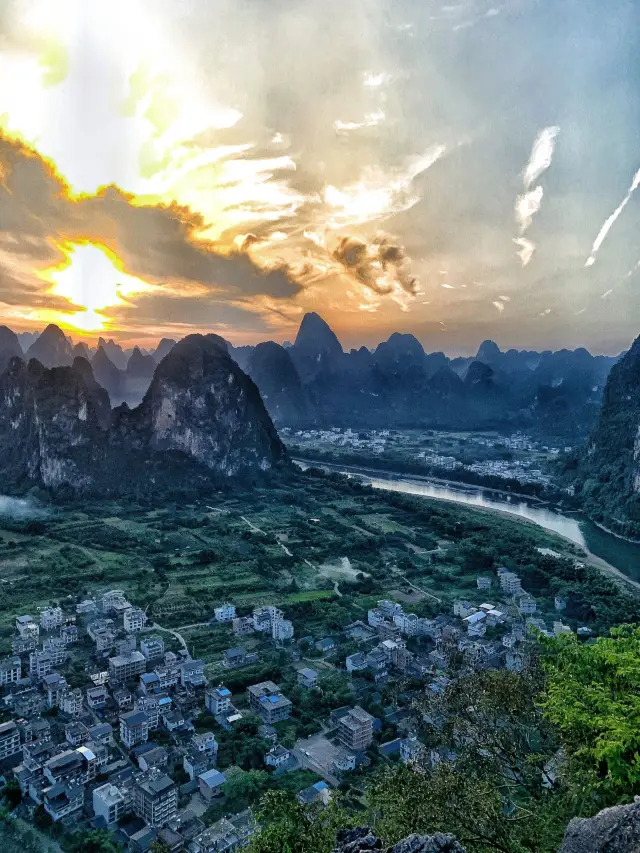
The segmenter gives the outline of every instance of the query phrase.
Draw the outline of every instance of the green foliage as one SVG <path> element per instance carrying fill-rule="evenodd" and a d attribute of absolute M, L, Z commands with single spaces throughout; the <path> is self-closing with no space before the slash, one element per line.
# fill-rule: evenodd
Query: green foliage
<path fill-rule="evenodd" d="M 573 779 L 582 787 L 592 787 L 607 800 L 625 800 L 640 790 L 640 628 L 629 626 L 611 629 L 611 636 L 581 644 L 573 635 L 547 642 L 548 653 L 545 661 L 547 683 L 542 704 L 546 718 L 558 727 L 563 744 L 570 756 Z"/>
<path fill-rule="evenodd" d="M 22 801 L 22 794 L 19 783 L 15 777 L 12 777 L 5 785 L 2 791 L 2 795 L 6 800 L 11 809 L 15 809 Z"/>
<path fill-rule="evenodd" d="M 281 791 L 268 792 L 262 799 L 257 816 L 263 827 L 260 833 L 253 840 L 249 848 L 249 853 L 329 853 L 333 849 L 337 830 L 353 825 L 353 818 L 334 801 L 326 808 L 302 806 L 291 795 Z"/>

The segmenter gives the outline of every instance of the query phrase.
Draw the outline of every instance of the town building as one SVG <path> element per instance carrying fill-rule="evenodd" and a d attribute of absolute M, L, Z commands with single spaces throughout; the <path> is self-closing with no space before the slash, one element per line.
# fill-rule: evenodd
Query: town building
<path fill-rule="evenodd" d="M 264 759 L 266 765 L 275 768 L 279 768 L 288 762 L 291 756 L 291 754 L 289 750 L 279 744 L 276 744 L 265 754 Z"/>
<path fill-rule="evenodd" d="M 83 695 L 80 688 L 73 689 L 64 691 L 59 702 L 59 707 L 62 712 L 72 717 L 81 716 L 83 709 Z"/>
<path fill-rule="evenodd" d="M 146 671 L 146 660 L 143 654 L 138 651 L 134 651 L 127 655 L 119 655 L 109 658 L 109 681 L 115 684 L 135 679 L 140 674 Z"/>
<path fill-rule="evenodd" d="M 338 722 L 338 737 L 341 743 L 348 749 L 356 752 L 365 750 L 371 743 L 373 739 L 373 726 L 374 718 L 359 706 L 355 706 L 346 714 L 341 717 Z"/>
<path fill-rule="evenodd" d="M 292 702 L 282 694 L 278 686 L 269 680 L 256 685 L 249 686 L 247 692 L 249 705 L 261 718 L 265 723 L 272 724 L 287 719 L 291 716 L 292 708 Z"/>
<path fill-rule="evenodd" d="M 132 795 L 133 807 L 135 814 L 142 818 L 148 825 L 155 828 L 163 826 L 177 816 L 177 789 L 175 783 L 167 774 L 157 770 L 152 770 L 137 781 L 133 788 Z"/>
<path fill-rule="evenodd" d="M 40 614 L 40 628 L 45 631 L 50 631 L 60 627 L 64 622 L 64 615 L 62 609 L 59 607 L 46 607 Z"/>
<path fill-rule="evenodd" d="M 37 650 L 30 653 L 29 660 L 29 667 L 30 675 L 42 679 L 53 672 L 54 668 L 54 660 L 50 653 L 43 650 Z"/>
<path fill-rule="evenodd" d="M 18 656 L 6 657 L 0 661 L 0 686 L 4 686 L 8 684 L 18 682 L 22 676 L 22 669 L 21 658 Z"/>
<path fill-rule="evenodd" d="M 69 624 L 61 627 L 60 632 L 60 639 L 66 646 L 78 642 L 78 630 L 76 624 Z"/>
<path fill-rule="evenodd" d="M 123 613 L 123 622 L 124 630 L 128 633 L 138 632 L 145 628 L 147 621 L 146 613 L 142 610 L 137 608 L 131 608 Z"/>
<path fill-rule="evenodd" d="M 482 637 L 486 632 L 486 613 L 479 609 L 478 611 L 463 619 L 463 622 L 466 627 L 468 636 L 473 637 Z"/>
<path fill-rule="evenodd" d="M 53 661 L 54 666 L 59 666 L 65 663 L 68 658 L 68 652 L 66 643 L 59 637 L 47 637 L 43 643 L 43 652 L 50 655 Z"/>
<path fill-rule="evenodd" d="M 147 661 L 153 661 L 162 659 L 165 651 L 165 644 L 163 639 L 158 635 L 150 635 L 140 639 L 140 651 Z"/>
<path fill-rule="evenodd" d="M 0 724 L 0 761 L 7 759 L 16 754 L 20 753 L 21 749 L 20 731 L 14 720 Z"/>
<path fill-rule="evenodd" d="M 230 603 L 226 603 L 213 609 L 216 622 L 228 622 L 233 621 L 236 617 L 236 607 Z"/>
<path fill-rule="evenodd" d="M 234 635 L 239 636 L 247 635 L 253 633 L 255 629 L 252 615 L 244 617 L 238 617 L 233 619 L 232 626 Z"/>
<path fill-rule="evenodd" d="M 476 580 L 477 588 L 480 590 L 485 590 L 491 588 L 492 584 L 492 578 L 484 576 L 479 576 Z"/>
<path fill-rule="evenodd" d="M 537 608 L 535 599 L 533 597 L 525 595 L 520 598 L 518 605 L 520 613 L 524 615 L 527 615 L 535 613 Z"/>
<path fill-rule="evenodd" d="M 30 640 L 34 639 L 37 641 L 39 637 L 39 627 L 30 615 L 23 615 L 16 618 L 15 625 L 17 631 L 21 639 L 25 640 Z"/>
<path fill-rule="evenodd" d="M 115 824 L 128 812 L 132 801 L 130 792 L 120 788 L 110 783 L 106 783 L 93 791 L 92 799 L 94 816 L 102 819 L 107 826 L 111 826 Z"/>
<path fill-rule="evenodd" d="M 139 711 L 146 713 L 149 731 L 157 728 L 159 724 L 160 709 L 158 696 L 143 696 L 135 699 L 135 706 L 134 710 Z"/>
<path fill-rule="evenodd" d="M 203 660 L 187 660 L 180 665 L 180 684 L 184 687 L 199 687 L 206 684 L 206 679 L 204 673 L 205 665 Z"/>
<path fill-rule="evenodd" d="M 463 600 L 456 600 L 453 605 L 453 615 L 460 618 L 464 619 L 476 612 L 477 612 L 478 608 L 470 602 Z"/>
<path fill-rule="evenodd" d="M 214 798 L 220 795 L 222 786 L 227 780 L 224 774 L 215 769 L 211 769 L 198 776 L 198 785 L 200 793 L 206 802 L 210 802 Z"/>
<path fill-rule="evenodd" d="M 257 662 L 259 657 L 257 653 L 248 653 L 244 647 L 241 646 L 225 650 L 223 657 L 223 665 L 229 669 L 238 668 L 251 665 Z"/>
<path fill-rule="evenodd" d="M 58 783 L 43 791 L 43 803 L 42 804 L 45 810 L 50 816 L 54 822 L 57 822 L 73 813 L 82 809 L 84 801 L 84 790 L 82 784 L 74 783 Z"/>
<path fill-rule="evenodd" d="M 367 668 L 367 656 L 362 652 L 357 652 L 346 657 L 345 664 L 346 668 L 349 673 L 361 671 Z"/>
<path fill-rule="evenodd" d="M 231 691 L 221 684 L 217 687 L 207 690 L 205 694 L 205 706 L 207 711 L 215 717 L 225 712 L 229 709 L 231 702 Z"/>
<path fill-rule="evenodd" d="M 316 688 L 318 681 L 318 673 L 316 670 L 309 668 L 300 669 L 297 674 L 298 683 L 305 688 Z"/>
<path fill-rule="evenodd" d="M 135 710 L 120 716 L 120 736 L 123 743 L 129 750 L 137 745 L 147 742 L 149 733 L 149 721 L 146 713 L 142 711 L 135 711 Z"/>
<path fill-rule="evenodd" d="M 294 635 L 294 627 L 292 621 L 282 618 L 273 621 L 271 630 L 272 638 L 277 642 L 281 642 L 293 639 Z"/>
<path fill-rule="evenodd" d="M 103 686 L 98 686 L 96 687 L 87 688 L 86 693 L 87 703 L 90 709 L 95 710 L 100 710 L 105 707 L 109 695 L 107 689 Z"/>

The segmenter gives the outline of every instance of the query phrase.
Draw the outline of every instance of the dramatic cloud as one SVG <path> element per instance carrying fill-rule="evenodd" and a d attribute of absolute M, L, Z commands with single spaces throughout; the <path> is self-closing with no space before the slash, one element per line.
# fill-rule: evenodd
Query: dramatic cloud
<path fill-rule="evenodd" d="M 595 262 L 597 253 L 617 220 L 631 200 L 634 193 L 640 186 L 640 170 L 638 170 L 635 175 L 627 193 L 623 200 L 605 222 L 599 232 L 593 244 L 590 256 L 585 263 L 586 268 L 592 266 Z"/>
<path fill-rule="evenodd" d="M 535 139 L 531 155 L 523 174 L 523 180 L 525 192 L 517 198 L 515 209 L 516 218 L 520 231 L 519 237 L 514 239 L 514 243 L 519 249 L 518 253 L 524 268 L 531 260 L 536 249 L 535 244 L 524 236 L 541 207 L 544 192 L 542 186 L 538 185 L 532 189 L 533 185 L 551 165 L 555 147 L 555 141 L 560 131 L 560 127 L 552 126 L 543 129 Z"/>
<path fill-rule="evenodd" d="M 368 288 L 381 295 L 392 293 L 398 287 L 407 294 L 415 296 L 417 292 L 417 281 L 411 272 L 411 264 L 404 248 L 386 235 L 379 234 L 369 243 L 357 237 L 342 237 L 332 256 L 343 266 L 345 270 L 353 275 Z"/>

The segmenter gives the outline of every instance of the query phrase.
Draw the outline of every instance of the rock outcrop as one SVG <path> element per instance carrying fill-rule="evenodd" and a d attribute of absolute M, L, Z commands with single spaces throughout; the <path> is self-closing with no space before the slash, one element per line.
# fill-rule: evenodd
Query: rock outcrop
<path fill-rule="evenodd" d="M 465 848 L 458 843 L 453 835 L 441 833 L 426 836 L 414 834 L 385 850 L 385 853 L 465 853 Z M 368 851 L 382 851 L 382 844 L 369 827 L 340 831 L 337 836 L 337 843 L 334 853 L 368 853 Z"/>
<path fill-rule="evenodd" d="M 59 327 L 51 323 L 34 342 L 29 348 L 26 354 L 26 360 L 37 359 L 44 367 L 49 368 L 71 365 L 75 356 L 73 350 L 73 346 Z"/>
<path fill-rule="evenodd" d="M 89 361 L 77 358 L 71 367 L 46 368 L 34 358 L 27 363 L 15 357 L 0 377 L 0 477 L 5 488 L 22 489 L 35 485 L 57 490 L 64 488 L 82 492 L 125 493 L 131 489 L 217 482 L 238 476 L 253 477 L 287 464 L 287 455 L 252 380 L 232 361 L 221 338 L 191 334 L 177 345 L 158 366 L 142 404 L 133 410 L 124 405 L 111 411 L 107 392 L 95 381 Z"/>
<path fill-rule="evenodd" d="M 604 810 L 592 818 L 586 819 L 574 818 L 569 824 L 559 853 L 640 853 L 640 798 L 636 798 L 632 804 L 612 807 Z"/>

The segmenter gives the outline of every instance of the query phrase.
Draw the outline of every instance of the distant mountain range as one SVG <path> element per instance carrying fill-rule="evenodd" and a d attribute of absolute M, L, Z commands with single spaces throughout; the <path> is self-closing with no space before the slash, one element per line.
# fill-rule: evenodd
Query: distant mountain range
<path fill-rule="evenodd" d="M 593 356 L 585 349 L 536 352 L 511 349 L 503 353 L 493 341 L 484 341 L 474 358 L 450 358 L 441 352 L 427 354 L 414 335 L 395 333 L 372 351 L 364 347 L 345 352 L 334 332 L 318 314 L 305 314 L 294 343 L 283 346 L 271 341 L 252 346 L 225 346 L 237 365 L 254 380 L 274 423 L 279 427 L 339 426 L 472 429 L 517 428 L 578 440 L 589 435 L 598 414 L 607 376 L 619 357 Z M 70 365 L 76 355 L 90 360 L 94 378 L 108 393 L 112 404 L 139 405 L 149 386 L 155 367 L 177 343 L 163 338 L 155 351 L 144 352 L 137 347 L 126 351 L 112 340 L 100 339 L 94 352 L 82 344 L 74 346 L 57 326 L 49 326 L 38 338 L 21 340 L 5 327 L 0 327 L 0 371 L 12 356 L 19 355 L 28 341 L 25 358 L 35 357 L 46 367 Z"/>
<path fill-rule="evenodd" d="M 229 356 L 225 341 L 214 335 L 190 335 L 175 345 L 153 370 L 148 355 L 132 353 L 125 371 L 147 382 L 143 402 L 133 410 L 125 403 L 112 410 L 108 392 L 97 382 L 88 359 L 74 354 L 60 330 L 50 326 L 28 349 L 29 361 L 15 356 L 15 339 L 5 330 L 0 331 L 0 341 L 15 357 L 2 356 L 6 366 L 0 377 L 0 481 L 6 490 L 17 491 L 40 485 L 53 491 L 94 492 L 104 495 L 129 493 L 134 490 L 174 490 L 184 485 L 191 489 L 242 476 L 252 478 L 288 464 L 287 455 L 254 383 Z M 52 367 L 52 362 L 71 359 L 71 363 Z M 106 365 L 106 354 L 99 358 Z"/>

